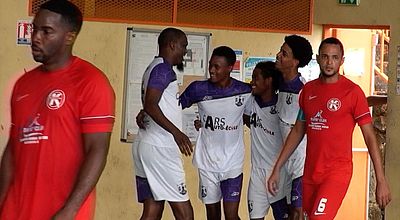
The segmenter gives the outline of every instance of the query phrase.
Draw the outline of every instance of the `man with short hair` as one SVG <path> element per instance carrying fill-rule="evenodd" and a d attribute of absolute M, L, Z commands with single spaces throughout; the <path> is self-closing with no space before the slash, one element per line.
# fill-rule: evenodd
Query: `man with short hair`
<path fill-rule="evenodd" d="M 284 42 L 280 50 L 276 56 L 276 67 L 282 74 L 283 81 L 280 83 L 277 106 L 278 114 L 280 122 L 279 125 L 284 142 L 295 123 L 298 110 L 299 110 L 298 99 L 305 82 L 305 80 L 298 71 L 298 69 L 307 65 L 311 59 L 313 53 L 312 48 L 308 40 L 303 37 L 296 35 L 289 35 L 284 38 Z M 306 147 L 306 138 L 304 137 L 298 147 L 285 164 L 285 168 L 290 178 L 287 183 L 288 198 L 291 205 L 290 215 L 290 219 L 302 219 L 302 179 Z"/>
<path fill-rule="evenodd" d="M 376 200 L 380 207 L 384 208 L 391 200 L 390 191 L 385 177 L 379 149 L 377 143 L 366 98 L 360 87 L 343 76 L 339 74 L 339 70 L 344 61 L 344 51 L 342 43 L 337 38 L 327 38 L 321 42 L 317 59 L 321 72 L 319 78 L 309 82 L 303 88 L 299 101 L 300 108 L 295 125 L 291 131 L 285 143 L 282 151 L 275 165 L 274 170 L 268 181 L 268 190 L 272 193 L 276 193 L 280 170 L 291 154 L 296 148 L 305 134 L 307 134 L 307 149 L 303 179 L 303 205 L 305 213 L 308 219 L 331 220 L 335 217 L 349 186 L 352 175 L 352 135 L 356 122 L 360 127 L 375 169 L 377 183 L 376 192 Z"/>
<path fill-rule="evenodd" d="M 142 100 L 145 114 L 141 113 L 140 128 L 132 148 L 136 174 L 136 181 L 138 201 L 144 204 L 141 219 L 161 219 L 164 207 L 164 201 L 168 201 L 172 209 L 175 218 L 179 220 L 185 220 L 194 219 L 193 210 L 189 199 L 185 181 L 185 175 L 182 162 L 181 153 L 189 157 L 192 152 L 192 146 L 190 140 L 185 134 L 181 132 L 182 126 L 182 109 L 179 103 L 179 95 L 177 77 L 172 66 L 181 66 L 186 50 L 188 44 L 186 34 L 181 30 L 174 28 L 166 28 L 160 34 L 158 38 L 159 54 L 150 64 L 147 68 L 143 76 L 142 87 Z"/>
<path fill-rule="evenodd" d="M 235 220 L 239 219 L 238 213 L 243 177 L 244 150 L 243 133 L 243 121 L 242 117 L 245 110 L 249 107 L 248 103 L 251 95 L 251 87 L 247 84 L 230 77 L 230 74 L 236 61 L 236 53 L 229 47 L 225 46 L 221 46 L 214 49 L 209 64 L 209 72 L 210 76 L 208 80 L 198 81 L 192 82 L 181 95 L 180 100 L 183 108 L 189 107 L 193 104 L 197 103 L 202 127 L 201 127 L 197 141 L 193 158 L 193 164 L 198 168 L 199 176 L 199 196 L 205 205 L 208 219 L 212 220 L 221 219 L 221 198 L 223 201 L 224 215 L 226 220 Z"/>
<path fill-rule="evenodd" d="M 33 20 L 33 28 L 31 49 L 34 60 L 42 64 L 19 78 L 14 87 L 11 99 L 11 131 L 7 146 L 2 157 L 0 172 L 0 219 L 28 219 L 32 220 L 55 219 L 73 219 L 82 220 L 93 219 L 95 204 L 95 186 L 105 166 L 114 119 L 115 98 L 113 90 L 106 76 L 98 69 L 90 63 L 72 55 L 72 49 L 82 24 L 82 15 L 79 9 L 69 1 L 59 0 L 51 0 L 41 5 Z"/>

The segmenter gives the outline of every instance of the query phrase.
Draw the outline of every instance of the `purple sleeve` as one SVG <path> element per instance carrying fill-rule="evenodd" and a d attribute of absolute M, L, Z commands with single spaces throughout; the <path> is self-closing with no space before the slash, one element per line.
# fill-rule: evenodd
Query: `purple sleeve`
<path fill-rule="evenodd" d="M 153 69 L 150 74 L 148 83 L 147 88 L 153 88 L 157 89 L 161 91 L 164 91 L 170 83 L 176 80 L 176 75 L 172 68 L 168 64 L 162 63 L 153 68 Z"/>

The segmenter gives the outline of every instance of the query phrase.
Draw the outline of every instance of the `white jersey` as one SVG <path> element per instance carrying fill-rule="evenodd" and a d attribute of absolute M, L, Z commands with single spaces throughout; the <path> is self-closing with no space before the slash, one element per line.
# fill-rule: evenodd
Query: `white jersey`
<path fill-rule="evenodd" d="M 251 87 L 247 84 L 231 78 L 232 84 L 227 88 L 222 89 L 217 87 L 209 81 L 197 81 L 190 84 L 181 97 L 181 102 L 183 107 L 187 107 L 197 102 L 202 126 L 200 130 L 195 149 L 193 159 L 193 164 L 200 169 L 213 172 L 226 172 L 232 170 L 243 168 L 244 158 L 243 125 L 243 114 L 246 108 L 250 107 L 248 102 L 251 95 Z"/>
<path fill-rule="evenodd" d="M 278 125 L 279 123 L 278 111 L 276 110 L 277 97 L 267 103 L 263 103 L 252 95 L 251 102 L 252 109 L 250 115 L 251 144 L 251 158 L 252 166 L 255 167 L 270 170 L 268 169 L 272 169 L 278 157 L 281 150 L 283 141 L 281 133 Z"/>
<path fill-rule="evenodd" d="M 299 73 L 294 79 L 288 82 L 283 82 L 280 86 L 278 96 L 278 101 L 277 106 L 280 123 L 280 127 L 283 139 L 285 141 L 291 129 L 294 125 L 297 119 L 297 116 L 300 108 L 299 103 L 299 96 L 302 89 L 306 81 Z M 306 139 L 305 135 L 304 138 L 296 149 L 291 156 L 290 159 L 294 159 L 296 157 L 305 157 Z"/>
<path fill-rule="evenodd" d="M 290 125 L 294 125 L 296 121 L 298 112 L 300 108 L 299 105 L 299 95 L 301 90 L 306 82 L 304 78 L 299 74 L 296 78 L 291 81 L 287 82 L 283 82 L 279 88 L 278 101 L 277 108 L 278 106 L 279 117 L 281 121 Z"/>
<path fill-rule="evenodd" d="M 154 88 L 160 90 L 162 94 L 158 104 L 161 110 L 168 120 L 170 120 L 175 126 L 181 130 L 182 126 L 182 109 L 179 104 L 179 90 L 176 75 L 172 68 L 172 66 L 161 57 L 156 57 L 147 68 L 143 76 L 142 87 L 142 101 L 144 102 L 147 88 Z M 177 145 L 172 134 L 167 131 L 155 122 L 150 116 L 146 115 L 145 120 L 145 129 L 139 129 L 138 137 L 142 142 L 161 147 L 177 147 Z"/>

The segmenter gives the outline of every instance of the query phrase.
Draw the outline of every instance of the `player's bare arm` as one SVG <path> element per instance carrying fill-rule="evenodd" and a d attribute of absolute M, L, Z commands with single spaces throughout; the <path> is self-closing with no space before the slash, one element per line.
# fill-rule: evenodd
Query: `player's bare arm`
<path fill-rule="evenodd" d="M 193 151 L 192 145 L 188 137 L 175 126 L 172 122 L 167 119 L 161 110 L 158 104 L 162 94 L 162 92 L 157 89 L 147 88 L 146 95 L 144 103 L 144 111 L 158 124 L 163 128 L 172 134 L 182 154 L 186 156 L 190 156 Z"/>
<path fill-rule="evenodd" d="M 78 174 L 77 180 L 71 193 L 67 200 L 62 209 L 57 212 L 53 219 L 67 219 L 71 216 L 75 216 L 79 210 L 84 201 L 87 197 L 93 190 L 106 164 L 107 156 L 109 147 L 111 132 L 103 132 L 101 133 L 88 133 L 82 134 L 83 144 L 85 153 L 85 157 L 81 166 L 80 170 Z"/>
<path fill-rule="evenodd" d="M 281 152 L 276 162 L 272 173 L 268 180 L 266 182 L 266 187 L 271 194 L 275 196 L 278 191 L 278 186 L 280 174 L 280 170 L 290 156 L 295 150 L 305 134 L 305 121 L 297 120 L 294 126 L 288 136 L 285 142 Z"/>
<path fill-rule="evenodd" d="M 379 206 L 383 208 L 388 205 L 391 200 L 391 195 L 390 191 L 385 175 L 380 152 L 373 127 L 371 123 L 364 125 L 360 126 L 366 144 L 368 148 L 369 153 L 375 169 L 377 185 L 376 188 L 376 200 Z"/>

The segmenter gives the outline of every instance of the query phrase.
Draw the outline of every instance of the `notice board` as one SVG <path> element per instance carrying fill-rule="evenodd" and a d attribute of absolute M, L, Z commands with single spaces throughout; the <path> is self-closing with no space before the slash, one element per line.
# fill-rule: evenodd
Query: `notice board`
<path fill-rule="evenodd" d="M 157 41 L 159 35 L 162 30 L 144 29 L 137 29 L 131 27 L 127 29 L 126 58 L 125 65 L 124 88 L 121 131 L 121 141 L 128 142 L 132 142 L 138 131 L 135 119 L 138 112 L 142 109 L 141 92 L 141 86 L 143 73 L 154 57 L 158 55 L 158 45 Z M 180 72 L 175 69 L 177 76 L 181 92 L 185 89 L 188 84 L 195 80 L 201 80 L 206 78 L 208 70 L 208 60 L 209 60 L 211 33 L 200 33 L 186 32 L 188 40 L 187 53 L 184 58 L 184 71 Z M 190 109 L 185 112 L 191 112 Z M 185 131 L 185 123 L 183 127 Z"/>

